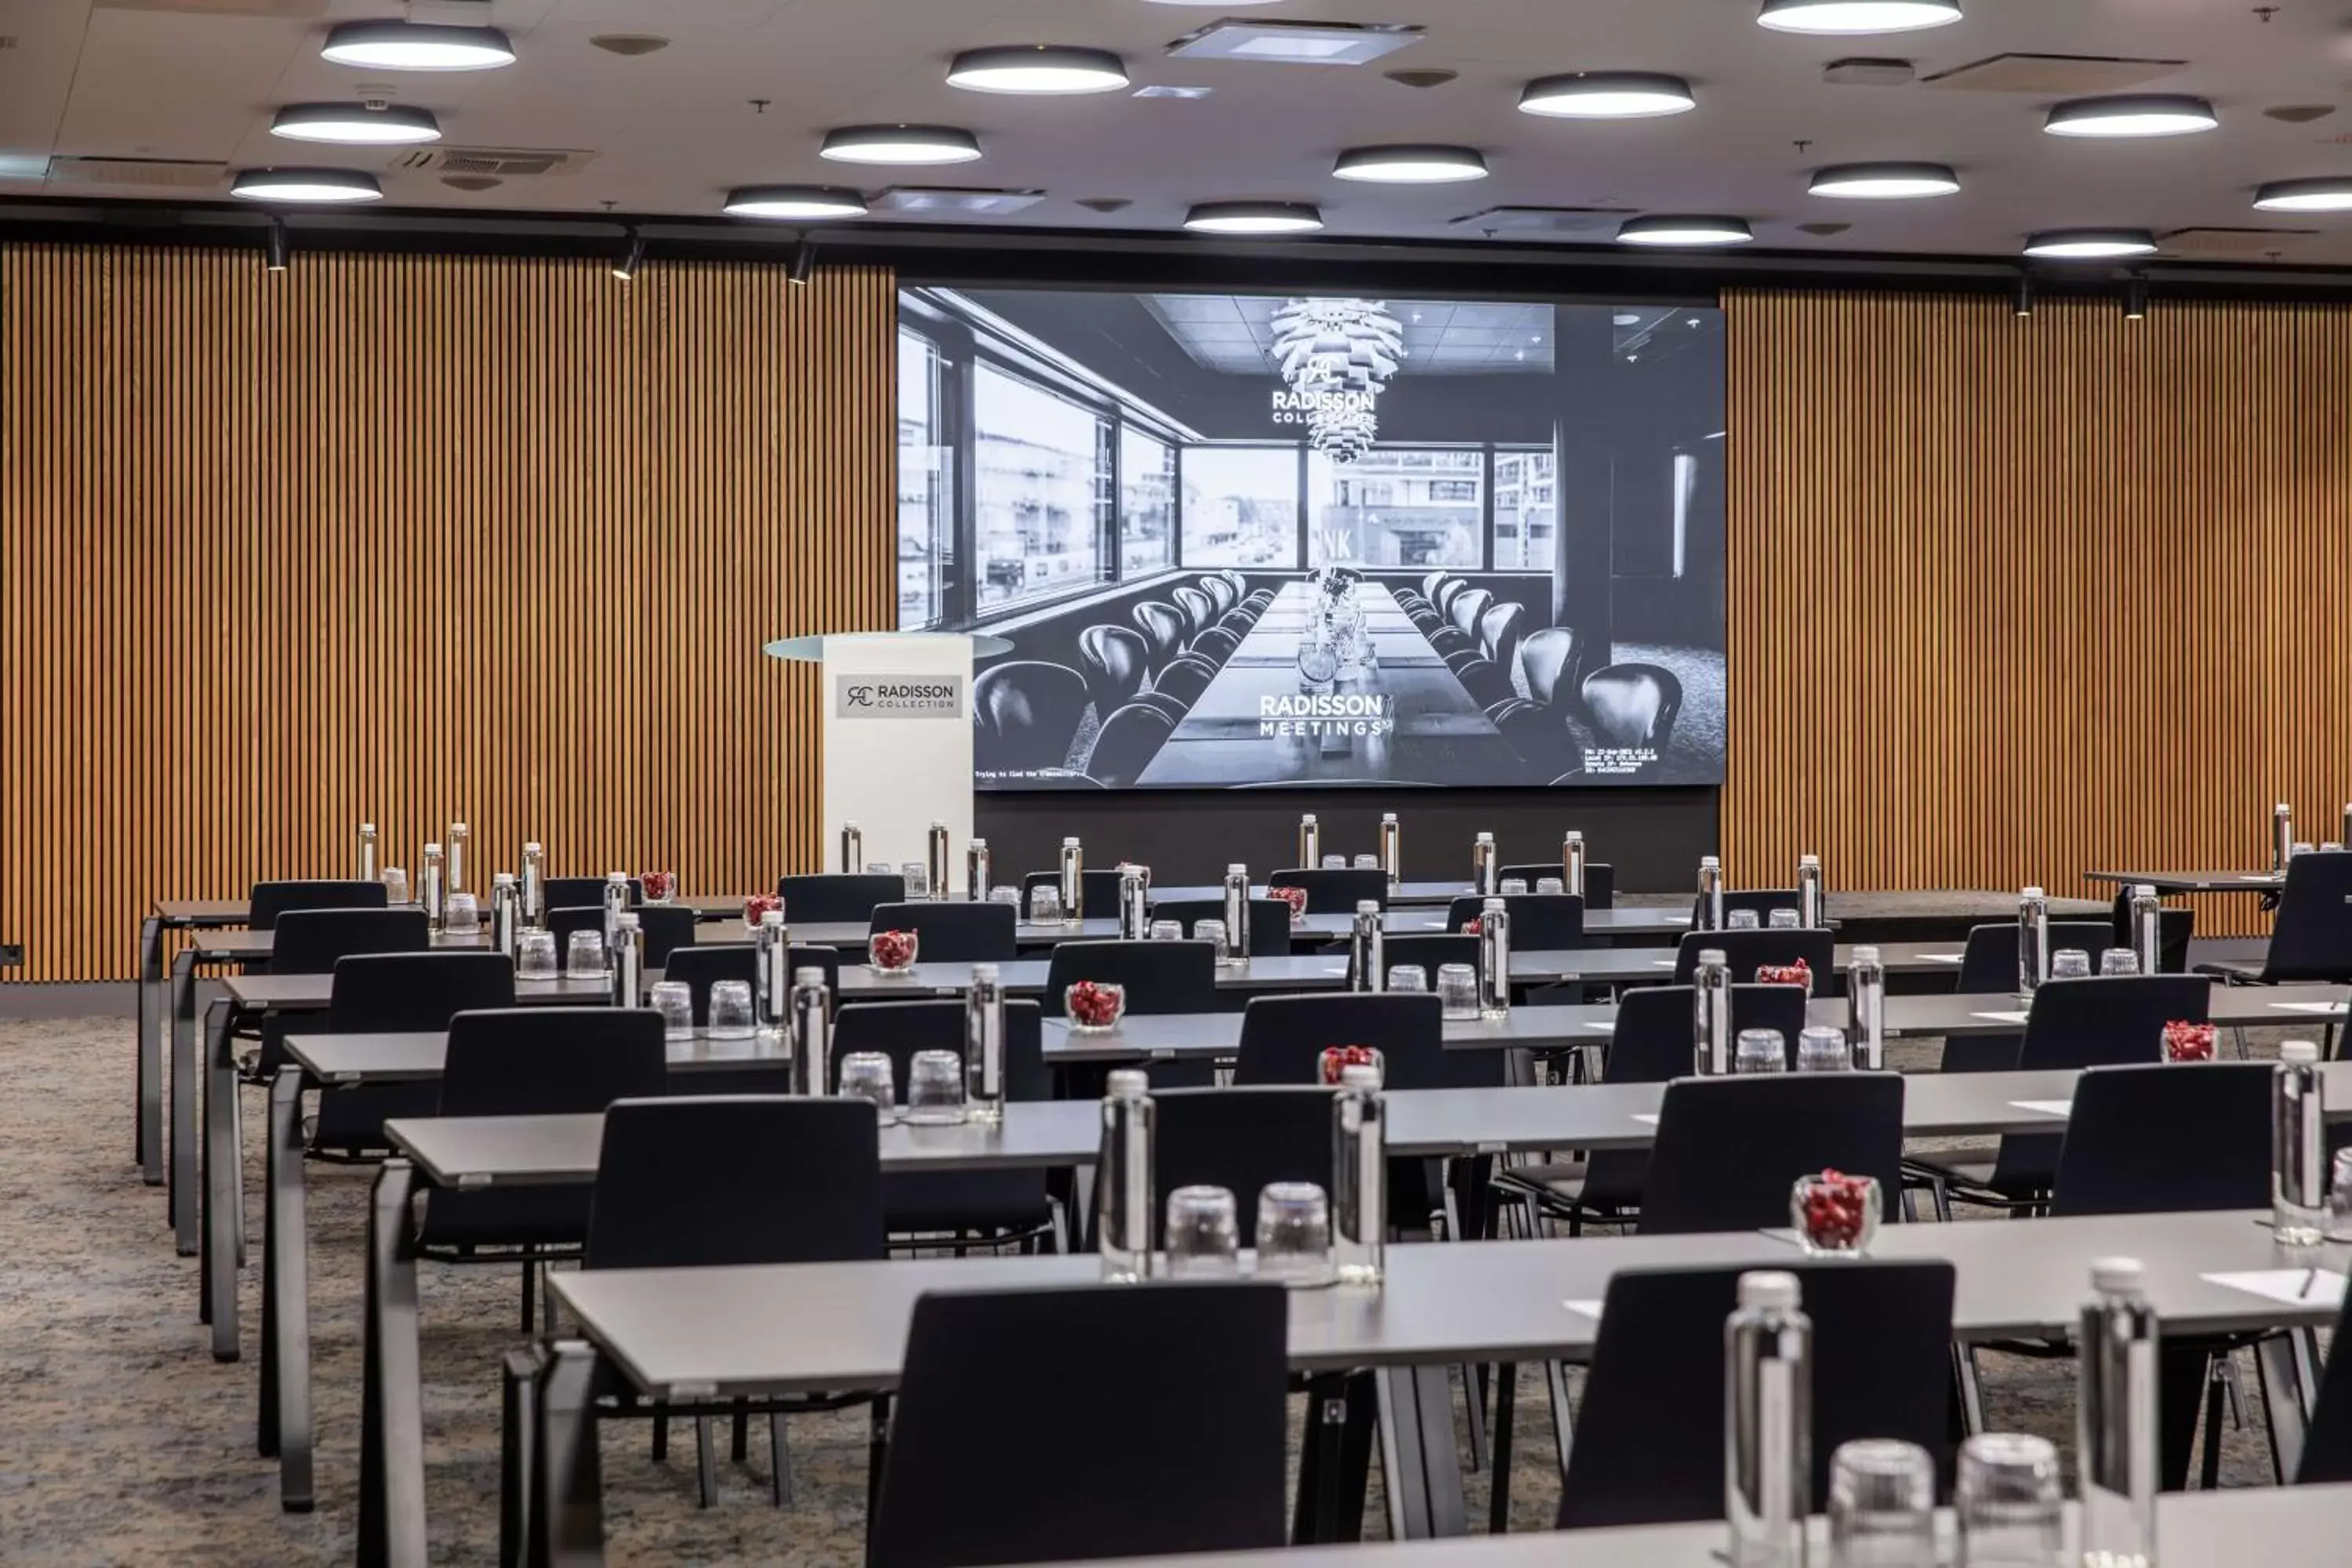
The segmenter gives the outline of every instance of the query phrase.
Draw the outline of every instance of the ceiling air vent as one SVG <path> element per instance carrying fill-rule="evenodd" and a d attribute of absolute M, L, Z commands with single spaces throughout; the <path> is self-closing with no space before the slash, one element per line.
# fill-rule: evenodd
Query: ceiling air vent
<path fill-rule="evenodd" d="M 227 164 L 216 161 L 96 156 L 58 156 L 49 160 L 46 182 L 54 187 L 122 186 L 150 189 L 208 189 L 218 185 L 228 175 Z"/>
<path fill-rule="evenodd" d="M 2291 258 L 2308 250 L 2322 236 L 2319 230 L 2265 227 L 2202 226 L 2168 231 L 2156 237 L 2166 254 L 2184 258 L 2242 259 L 2266 259 L 2274 255 Z"/>
<path fill-rule="evenodd" d="M 1492 237 L 1509 236 L 1521 237 L 1613 236 L 1619 221 L 1635 209 L 1591 207 L 1500 206 L 1454 218 L 1450 227 Z"/>
<path fill-rule="evenodd" d="M 185 15 L 314 19 L 325 16 L 327 0 L 96 0 L 99 9 L 173 13 Z"/>
<path fill-rule="evenodd" d="M 2009 53 L 1981 59 L 1921 79 L 1925 85 L 1951 89 L 2057 96 L 2087 96 L 2120 91 L 2172 75 L 2188 66 L 2185 60 L 2021 53 Z"/>
<path fill-rule="evenodd" d="M 569 174 L 593 159 L 594 153 L 582 151 L 446 148 L 416 149 L 401 155 L 392 165 L 400 170 L 426 171 L 439 174 L 505 179 Z"/>
<path fill-rule="evenodd" d="M 1226 17 L 1171 43 L 1166 52 L 1172 57 L 1192 59 L 1223 59 L 1323 66 L 1361 64 L 1383 57 L 1419 40 L 1423 29 L 1409 25 L 1262 22 Z"/>
<path fill-rule="evenodd" d="M 1823 80 L 1829 84 L 1884 87 L 1906 86 L 1916 79 L 1916 68 L 1910 61 L 1899 58 L 1849 58 L 1833 61 L 1824 68 Z"/>
<path fill-rule="evenodd" d="M 1019 190 L 957 187 L 893 187 L 885 191 L 874 205 L 883 210 L 933 216 L 996 216 L 1021 211 L 1042 201 L 1046 194 L 1038 188 Z"/>

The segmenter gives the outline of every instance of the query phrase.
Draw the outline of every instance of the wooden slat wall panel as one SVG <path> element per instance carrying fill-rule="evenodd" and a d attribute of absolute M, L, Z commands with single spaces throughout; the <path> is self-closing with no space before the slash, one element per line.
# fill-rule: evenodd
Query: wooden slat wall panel
<path fill-rule="evenodd" d="M 621 286 L 598 261 L 306 254 L 273 277 L 250 254 L 108 247 L 0 247 L 0 938 L 29 944 L 28 980 L 127 976 L 137 915 L 153 897 L 236 896 L 257 875 L 343 874 L 358 820 L 379 823 L 388 860 L 409 867 L 453 818 L 472 826 L 471 882 L 516 865 L 524 838 L 541 838 L 561 874 L 675 864 L 689 889 L 739 891 L 816 862 L 820 782 L 814 674 L 761 655 L 774 637 L 895 623 L 894 281 L 881 269 L 825 269 L 799 288 L 779 268 L 666 263 Z"/>
<path fill-rule="evenodd" d="M 2352 668 L 2335 602 L 2352 577 L 2352 311 L 2332 306 L 2165 302 L 2135 324 L 2113 300 L 2052 300 L 2021 320 L 2000 300 L 1746 291 L 1729 296 L 1731 752 L 1723 810 L 1726 866 L 1736 882 L 1786 884 L 1800 852 L 1820 852 L 1834 886 L 1891 888 L 2044 886 L 2097 894 L 2078 874 L 2096 867 L 2263 866 L 2271 805 L 2290 800 L 2312 841 L 2334 838 L 2352 786 Z M 2201 900 L 2200 929 L 2253 928 L 2252 900 Z"/>

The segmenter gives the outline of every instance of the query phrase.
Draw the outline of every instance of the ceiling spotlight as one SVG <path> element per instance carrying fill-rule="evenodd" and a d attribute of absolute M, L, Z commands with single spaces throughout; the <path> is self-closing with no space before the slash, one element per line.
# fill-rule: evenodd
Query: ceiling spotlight
<path fill-rule="evenodd" d="M 431 142 L 440 139 L 442 132 L 434 115 L 425 109 L 379 102 L 315 102 L 287 105 L 276 112 L 269 131 L 274 136 L 295 141 L 364 145 L 398 145 Z"/>
<path fill-rule="evenodd" d="M 288 269 L 289 250 L 288 234 L 282 220 L 273 217 L 265 231 L 265 271 L 273 273 L 283 272 Z"/>
<path fill-rule="evenodd" d="M 1696 99 L 1686 80 L 1672 75 L 1633 71 L 1601 71 L 1549 76 L 1528 83 L 1517 104 L 1521 112 L 1551 117 L 1601 119 L 1658 117 L 1682 113 L 1696 108 Z"/>
<path fill-rule="evenodd" d="M 1313 204 L 1256 201 L 1230 201 L 1192 205 L 1182 226 L 1195 232 L 1252 236 L 1297 234 L 1318 231 L 1325 226 L 1318 209 Z"/>
<path fill-rule="evenodd" d="M 1960 188 L 1956 174 L 1948 166 L 1935 163 L 1893 162 L 1833 165 L 1816 170 L 1809 185 L 1809 194 L 1816 196 L 1859 199 L 1915 199 L 1953 194 Z"/>
<path fill-rule="evenodd" d="M 621 257 L 611 270 L 614 279 L 625 283 L 633 281 L 646 256 L 646 242 L 633 226 L 627 231 Z"/>
<path fill-rule="evenodd" d="M 2261 210 L 2295 212 L 2332 212 L 2352 210 L 2352 177 L 2297 179 L 2265 183 L 2259 187 L 2252 205 Z"/>
<path fill-rule="evenodd" d="M 878 124 L 837 128 L 827 132 L 820 150 L 821 156 L 832 161 L 898 165 L 954 163 L 975 160 L 982 156 L 980 142 L 971 132 L 952 127 L 910 124 Z"/>
<path fill-rule="evenodd" d="M 2195 133 L 2214 129 L 2219 121 L 2210 104 L 2203 99 L 2185 95 L 2143 94 L 2080 99 L 2061 102 L 2050 110 L 2043 128 L 2047 133 L 2063 136 L 2119 138 L 2158 137 Z"/>
<path fill-rule="evenodd" d="M 2152 236 L 2147 230 L 2122 228 L 2077 228 L 2038 232 L 2029 237 L 2024 255 L 2053 259 L 2106 259 L 2150 254 L 2158 248 Z"/>
<path fill-rule="evenodd" d="M 2148 286 L 2145 277 L 2136 274 L 2126 280 L 2124 300 L 2124 319 L 2132 321 L 2143 321 L 2147 313 Z"/>
<path fill-rule="evenodd" d="M 869 208 L 859 192 L 843 187 L 810 185 L 761 185 L 735 188 L 728 195 L 722 210 L 730 216 L 803 221 L 865 216 Z"/>
<path fill-rule="evenodd" d="M 1128 86 L 1129 78 L 1119 55 L 1100 49 L 1049 45 L 1021 45 L 979 48 L 956 54 L 945 79 L 950 86 L 978 91 L 1013 94 L 1081 94 L 1114 90 Z"/>
<path fill-rule="evenodd" d="M 815 258 L 815 246 L 810 238 L 803 237 L 796 245 L 790 260 L 787 275 L 790 284 L 804 286 L 811 282 Z"/>
<path fill-rule="evenodd" d="M 1959 0 L 1765 0 L 1758 21 L 1768 29 L 1797 33 L 1853 35 L 1910 31 L 1949 25 L 1963 19 Z"/>
<path fill-rule="evenodd" d="M 2029 272 L 2021 271 L 2016 279 L 2013 294 L 2013 314 L 2021 319 L 2032 316 L 2035 306 L 2036 291 L 2033 279 Z"/>
<path fill-rule="evenodd" d="M 1337 178 L 1373 183 L 1434 184 L 1471 181 L 1486 178 L 1489 170 L 1481 153 L 1468 147 L 1432 144 L 1396 144 L 1349 149 L 1339 154 L 1333 172 Z"/>
<path fill-rule="evenodd" d="M 383 192 L 374 177 L 363 172 L 330 168 L 283 167 L 239 170 L 233 177 L 230 193 L 236 197 L 257 201 L 325 204 L 366 202 L 381 199 Z"/>
<path fill-rule="evenodd" d="M 1662 215 L 1630 218 L 1620 226 L 1616 237 L 1619 243 L 1664 247 L 1692 246 L 1696 247 L 1726 246 L 1748 243 L 1754 237 L 1747 221 L 1737 217 L 1707 215 Z"/>
<path fill-rule="evenodd" d="M 333 63 L 367 68 L 425 71 L 463 71 L 493 68 L 512 64 L 517 58 L 508 36 L 499 28 L 375 20 L 339 24 L 331 29 L 320 56 Z"/>

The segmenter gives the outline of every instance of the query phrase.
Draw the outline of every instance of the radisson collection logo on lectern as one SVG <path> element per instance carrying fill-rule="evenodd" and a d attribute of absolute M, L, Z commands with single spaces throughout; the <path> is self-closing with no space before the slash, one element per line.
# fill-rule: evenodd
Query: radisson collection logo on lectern
<path fill-rule="evenodd" d="M 834 714 L 836 719 L 961 719 L 965 711 L 965 677 L 959 675 L 912 677 L 899 675 L 844 673 L 835 676 Z"/>

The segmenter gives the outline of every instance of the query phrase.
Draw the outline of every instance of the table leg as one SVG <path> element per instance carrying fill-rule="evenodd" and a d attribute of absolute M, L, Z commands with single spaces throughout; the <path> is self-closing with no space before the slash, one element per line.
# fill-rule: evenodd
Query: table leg
<path fill-rule="evenodd" d="M 199 1067 L 195 1041 L 195 964 L 193 951 L 184 950 L 174 957 L 172 967 L 171 1048 L 171 1119 L 169 1207 L 178 1256 L 194 1256 L 198 1250 L 198 1144 L 197 1114 Z"/>
<path fill-rule="evenodd" d="M 161 1185 L 164 1179 L 162 1129 L 163 1098 L 162 1006 L 163 926 L 160 918 L 151 914 L 141 923 L 135 1000 L 136 1009 L 136 1105 L 135 1155 L 145 1185 Z"/>
<path fill-rule="evenodd" d="M 499 1568 L 523 1568 L 529 1551 L 528 1530 L 534 1448 L 532 1425 L 537 1410 L 538 1384 L 544 1360 L 544 1349 L 535 1346 L 506 1352 L 501 1364 L 500 1531 Z"/>
<path fill-rule="evenodd" d="M 1447 1369 L 1442 1366 L 1380 1368 L 1375 1376 L 1380 1405 L 1380 1433 L 1393 1540 L 1422 1539 L 1466 1534 L 1466 1509 L 1452 1428 L 1452 1398 Z"/>
<path fill-rule="evenodd" d="M 422 1568 L 425 1562 L 426 1521 L 424 1490 L 417 1288 L 409 1209 L 418 1184 L 411 1162 L 397 1158 L 385 1161 L 372 1188 L 367 1240 L 360 1516 L 357 1558 L 361 1568 Z"/>
<path fill-rule="evenodd" d="M 309 1512 L 314 1505 L 307 1277 L 307 1205 L 301 1126 L 302 1073 L 292 1066 L 282 1068 L 270 1086 L 268 1132 L 258 1451 L 279 1459 L 281 1508 L 288 1512 Z"/>
<path fill-rule="evenodd" d="M 538 1386 L 531 1450 L 530 1518 L 526 1528 L 527 1562 L 531 1568 L 596 1568 L 604 1563 L 599 1448 L 594 1399 L 601 1369 L 598 1354 L 585 1341 L 559 1341 L 552 1345 Z"/>
<path fill-rule="evenodd" d="M 234 1123 L 237 1112 L 236 1065 L 228 1030 L 230 1005 L 223 999 L 208 1007 L 205 1023 L 205 1078 L 204 1099 L 203 1190 L 204 1249 L 200 1269 L 201 1319 L 212 1326 L 213 1354 L 216 1361 L 234 1362 L 239 1355 L 237 1214 L 244 1197 Z"/>
<path fill-rule="evenodd" d="M 2291 1484 L 2297 1472 L 2307 1435 L 2308 1407 L 2306 1391 L 2315 1385 L 2306 1379 L 2306 1366 L 2303 1363 L 2301 1341 L 2305 1331 L 2268 1335 L 2255 1343 L 2255 1363 L 2269 1429 L 2275 1480 L 2280 1485 Z"/>

